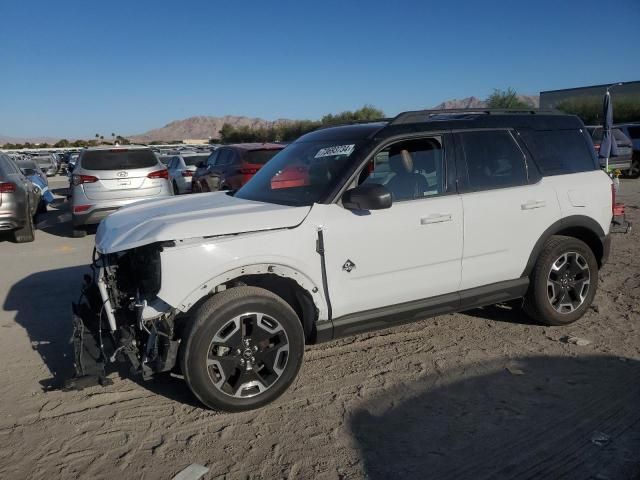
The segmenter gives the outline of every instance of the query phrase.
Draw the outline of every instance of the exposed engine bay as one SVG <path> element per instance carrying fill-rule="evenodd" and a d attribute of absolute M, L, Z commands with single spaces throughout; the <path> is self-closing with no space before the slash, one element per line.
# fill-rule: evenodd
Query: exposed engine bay
<path fill-rule="evenodd" d="M 85 275 L 81 295 L 77 303 L 72 304 L 74 331 L 73 335 L 74 351 L 75 377 L 67 382 L 66 388 L 83 388 L 90 385 L 107 383 L 105 368 L 107 364 L 119 361 L 128 361 L 131 366 L 131 372 L 147 380 L 157 373 L 170 371 L 175 366 L 180 341 L 175 332 L 175 313 L 173 309 L 151 318 L 144 319 L 142 313 L 148 302 L 155 298 L 160 288 L 161 274 L 160 253 L 163 247 L 159 244 L 153 244 L 126 251 L 107 255 L 95 255 L 91 267 L 93 275 Z"/>

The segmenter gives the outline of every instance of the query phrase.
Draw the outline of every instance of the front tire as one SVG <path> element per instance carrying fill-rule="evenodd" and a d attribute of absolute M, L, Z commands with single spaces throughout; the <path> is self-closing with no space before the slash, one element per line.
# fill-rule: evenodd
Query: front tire
<path fill-rule="evenodd" d="M 279 297 L 264 289 L 253 287 L 235 287 L 215 295 L 198 307 L 184 335 L 181 350 L 181 365 L 185 380 L 196 397 L 209 408 L 232 412 L 254 409 L 269 403 L 279 397 L 294 380 L 301 366 L 304 352 L 304 335 L 300 320 L 292 308 Z"/>
<path fill-rule="evenodd" d="M 591 304 L 595 295 L 598 283 L 598 264 L 594 254 L 590 247 L 580 240 L 572 237 L 560 236 L 553 236 L 545 243 L 532 272 L 529 290 L 525 298 L 524 307 L 525 311 L 533 320 L 548 325 L 560 326 L 572 323 L 582 317 Z"/>

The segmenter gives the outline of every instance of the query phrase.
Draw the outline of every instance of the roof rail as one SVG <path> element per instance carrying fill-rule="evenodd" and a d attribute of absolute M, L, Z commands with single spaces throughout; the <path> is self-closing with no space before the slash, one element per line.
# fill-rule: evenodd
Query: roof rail
<path fill-rule="evenodd" d="M 453 109 L 423 110 L 402 112 L 390 121 L 389 125 L 415 123 L 422 123 L 427 121 L 432 117 L 444 115 L 484 115 L 507 114 L 520 114 L 524 115 L 541 114 L 556 114 L 561 113 L 555 110 L 525 109 L 501 109 L 479 108 L 465 108 L 461 109 Z"/>

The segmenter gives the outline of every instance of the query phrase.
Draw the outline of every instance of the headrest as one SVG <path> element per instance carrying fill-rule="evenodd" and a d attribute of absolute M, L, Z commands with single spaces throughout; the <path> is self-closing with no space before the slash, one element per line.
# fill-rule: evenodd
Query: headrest
<path fill-rule="evenodd" d="M 411 155 L 408 151 L 403 149 L 394 155 L 389 158 L 389 164 L 390 168 L 393 172 L 397 174 L 408 173 L 413 173 L 413 160 Z"/>

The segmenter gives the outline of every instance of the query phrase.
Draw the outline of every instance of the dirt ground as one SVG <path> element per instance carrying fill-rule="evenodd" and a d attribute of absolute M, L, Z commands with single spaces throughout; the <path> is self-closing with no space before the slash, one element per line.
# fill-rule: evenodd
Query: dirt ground
<path fill-rule="evenodd" d="M 255 412 L 227 414 L 202 409 L 179 378 L 147 383 L 113 372 L 113 385 L 69 393 L 53 389 L 69 371 L 69 304 L 78 294 L 81 277 L 91 256 L 93 237 L 70 239 L 65 206 L 61 201 L 48 214 L 34 244 L 18 245 L 0 239 L 0 479 L 104 478 L 169 479 L 191 463 L 205 464 L 210 470 L 204 478 L 364 478 L 483 479 L 510 478 L 640 479 L 640 231 L 615 236 L 611 261 L 601 272 L 599 291 L 591 311 L 577 324 L 562 328 L 532 325 L 517 308 L 494 307 L 429 319 L 416 323 L 307 348 L 299 379 L 280 400 Z M 623 181 L 621 199 L 626 202 L 630 219 L 640 228 L 640 182 Z M 589 340 L 590 344 L 581 346 L 566 342 L 567 335 Z"/>

